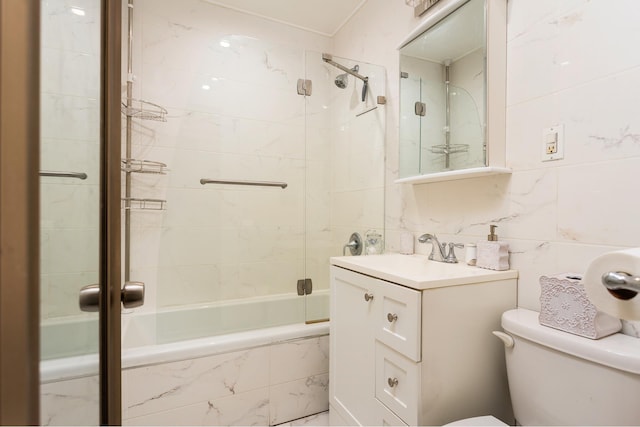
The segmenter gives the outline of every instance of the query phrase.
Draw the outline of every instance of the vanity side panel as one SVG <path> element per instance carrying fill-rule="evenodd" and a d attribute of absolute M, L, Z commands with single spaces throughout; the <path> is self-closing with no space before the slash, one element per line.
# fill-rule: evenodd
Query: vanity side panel
<path fill-rule="evenodd" d="M 503 312 L 516 307 L 517 297 L 517 279 L 499 281 L 432 289 L 423 291 L 422 344 L 422 399 L 418 421 L 420 425 L 442 425 L 453 421 L 476 416 L 492 415 L 513 426 L 514 421 L 508 387 L 503 343 L 492 334 L 492 330 L 501 330 L 500 320 Z"/>
<path fill-rule="evenodd" d="M 380 297 L 378 284 L 376 279 L 331 265 L 330 270 L 331 295 L 330 354 L 330 367 L 329 398 L 331 409 L 335 413 L 331 418 L 344 421 L 348 425 L 371 425 L 374 421 L 371 411 L 374 395 L 374 383 L 375 325 L 374 318 Z M 365 294 L 373 297 L 365 300 Z"/>

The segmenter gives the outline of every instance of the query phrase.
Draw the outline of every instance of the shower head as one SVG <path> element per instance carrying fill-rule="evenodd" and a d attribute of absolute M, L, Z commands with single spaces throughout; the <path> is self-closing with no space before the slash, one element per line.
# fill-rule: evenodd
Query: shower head
<path fill-rule="evenodd" d="M 337 87 L 341 89 L 345 89 L 347 87 L 348 83 L 348 73 L 343 73 L 345 74 L 341 74 L 336 77 L 334 82 Z M 359 65 L 355 65 L 351 70 L 352 72 L 357 73 L 359 70 Z"/>
<path fill-rule="evenodd" d="M 337 76 L 334 82 L 337 87 L 341 89 L 345 89 L 347 87 L 348 83 L 348 75 L 345 73 Z"/>

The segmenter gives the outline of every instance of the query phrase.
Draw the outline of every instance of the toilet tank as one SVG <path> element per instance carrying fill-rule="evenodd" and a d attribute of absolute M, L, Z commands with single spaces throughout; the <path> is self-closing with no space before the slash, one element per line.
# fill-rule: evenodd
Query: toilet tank
<path fill-rule="evenodd" d="M 524 309 L 514 309 L 504 313 L 502 317 L 502 327 L 514 340 L 514 346 L 505 348 L 508 381 L 515 417 L 519 425 L 640 425 L 640 339 L 617 333 L 596 341 L 540 325 L 537 312 Z"/>

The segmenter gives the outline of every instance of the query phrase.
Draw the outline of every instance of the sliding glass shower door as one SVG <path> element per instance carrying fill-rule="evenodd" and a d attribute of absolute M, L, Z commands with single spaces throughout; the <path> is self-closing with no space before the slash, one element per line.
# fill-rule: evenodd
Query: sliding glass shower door
<path fill-rule="evenodd" d="M 44 425 L 93 425 L 120 423 L 120 263 L 119 254 L 120 180 L 119 137 L 120 132 L 119 39 L 120 5 L 106 0 L 49 0 L 41 2 L 40 45 L 40 238 L 41 305 L 40 422 Z"/>
<path fill-rule="evenodd" d="M 78 306 L 79 290 L 86 285 L 99 283 L 100 161 L 100 11 L 100 0 L 87 0 L 70 3 L 64 0 L 49 0 L 41 2 L 41 154 L 40 167 L 41 211 L 40 215 L 41 241 L 41 423 L 48 425 L 97 425 L 99 421 L 98 340 L 98 312 L 84 313 Z M 90 376 L 68 381 L 63 393 L 59 384 L 52 385 L 58 376 L 51 360 L 81 354 L 92 354 L 96 356 L 83 360 Z"/>

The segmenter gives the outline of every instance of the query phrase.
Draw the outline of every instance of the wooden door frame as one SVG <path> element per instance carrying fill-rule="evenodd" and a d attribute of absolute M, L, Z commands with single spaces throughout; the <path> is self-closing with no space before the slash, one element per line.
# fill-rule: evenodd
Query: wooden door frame
<path fill-rule="evenodd" d="M 0 425 L 39 425 L 39 304 L 39 116 L 40 0 L 0 0 Z"/>

